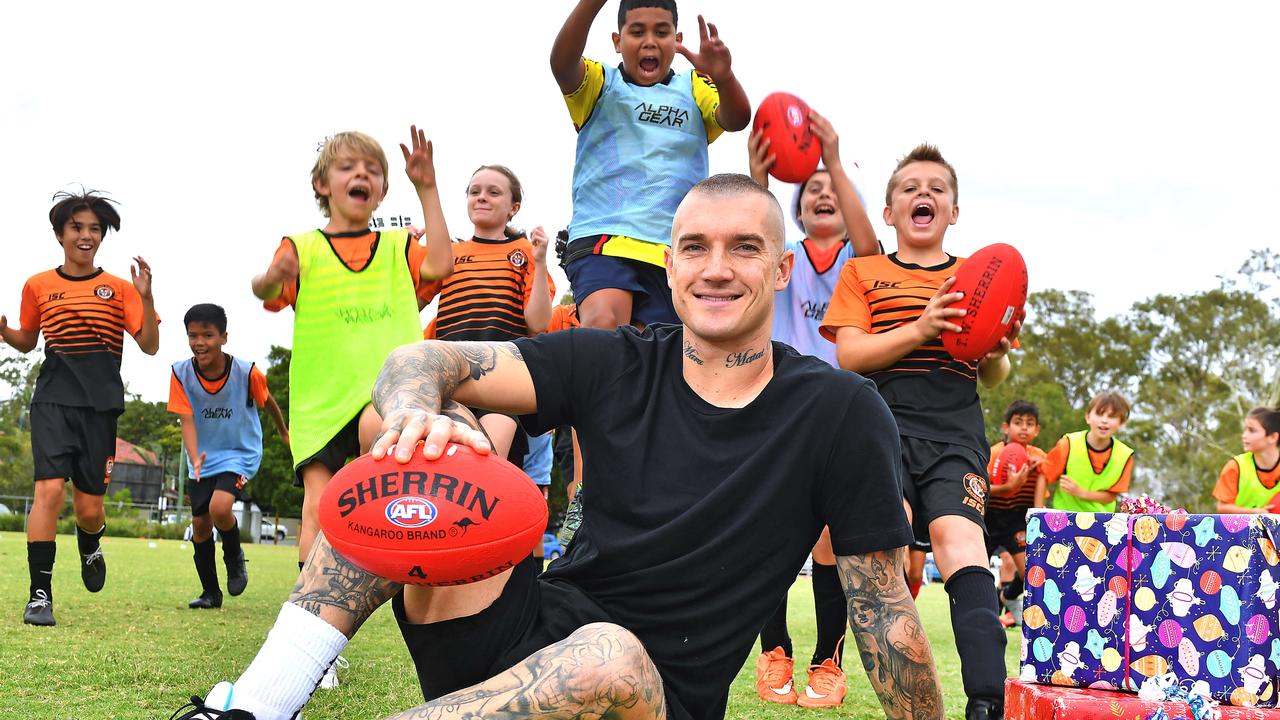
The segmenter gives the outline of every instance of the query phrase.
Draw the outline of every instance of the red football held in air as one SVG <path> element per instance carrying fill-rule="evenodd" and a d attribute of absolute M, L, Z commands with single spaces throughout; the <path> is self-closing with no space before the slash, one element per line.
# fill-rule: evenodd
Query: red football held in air
<path fill-rule="evenodd" d="M 521 470 L 494 454 L 480 455 L 466 447 L 451 443 L 437 461 L 426 461 L 418 450 L 409 462 L 402 464 L 389 457 L 376 461 L 367 453 L 346 466 L 331 479 L 320 500 L 319 521 L 326 538 L 337 552 L 363 570 L 400 583 L 438 586 L 467 584 L 492 576 L 512 567 L 532 552 L 546 528 L 548 513 L 546 502 L 532 481 Z"/>
<path fill-rule="evenodd" d="M 981 249 L 965 260 L 957 272 L 951 292 L 963 292 L 965 297 L 948 307 L 968 310 L 964 317 L 949 319 L 962 328 L 962 332 L 942 331 L 941 338 L 944 346 L 955 359 L 975 362 L 997 347 L 1001 339 L 1007 335 L 1015 321 L 1021 320 L 1028 293 L 1028 276 L 1025 261 L 1017 249 L 1007 244 L 994 244 Z"/>
<path fill-rule="evenodd" d="M 762 132 L 764 138 L 770 140 L 769 153 L 775 155 L 775 162 L 769 173 L 782 182 L 797 183 L 807 180 L 817 168 L 822 154 L 821 142 L 811 132 L 809 117 L 810 107 L 800 98 L 785 92 L 776 92 L 765 97 L 758 107 L 752 129 Z"/>
<path fill-rule="evenodd" d="M 1025 446 L 1020 443 L 1008 442 L 997 457 L 993 469 L 991 481 L 992 485 L 1000 485 L 1006 483 L 1010 473 L 1020 470 L 1028 461 L 1028 456 Z"/>

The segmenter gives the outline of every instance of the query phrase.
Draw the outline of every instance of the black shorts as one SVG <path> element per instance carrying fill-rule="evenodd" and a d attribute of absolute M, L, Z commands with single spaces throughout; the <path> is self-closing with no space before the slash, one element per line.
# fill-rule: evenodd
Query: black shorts
<path fill-rule="evenodd" d="M 188 485 L 187 494 L 190 499 L 192 517 L 200 517 L 208 514 L 211 500 L 216 489 L 229 493 L 237 500 L 244 500 L 242 491 L 247 482 L 247 478 L 237 473 L 231 472 L 224 472 L 201 478 L 199 482 L 193 481 Z"/>
<path fill-rule="evenodd" d="M 1017 509 L 988 509 L 985 520 L 987 528 L 987 554 L 992 555 L 1003 549 L 1014 555 L 1026 552 L 1026 507 Z"/>
<path fill-rule="evenodd" d="M 393 598 L 392 607 L 403 638 L 413 660 L 424 698 L 430 700 L 494 677 L 536 652 L 566 638 L 579 628 L 592 623 L 613 622 L 607 612 L 579 589 L 568 583 L 538 579 L 543 559 L 530 557 L 516 566 L 501 594 L 489 607 L 474 615 L 430 624 L 409 624 L 406 619 L 402 594 Z M 691 717 L 667 689 L 668 717 L 672 720 L 681 720 Z"/>
<path fill-rule="evenodd" d="M 565 270 L 579 307 L 590 294 L 602 289 L 619 289 L 631 292 L 633 297 L 631 320 L 645 326 L 656 323 L 676 324 L 680 322 L 673 305 L 672 292 L 666 278 L 665 268 L 642 261 L 619 257 L 594 254 L 580 250 L 584 242 L 588 251 L 601 237 L 578 239 L 569 244 L 568 260 Z"/>
<path fill-rule="evenodd" d="M 515 430 L 509 450 L 505 459 L 518 468 L 523 468 L 523 460 L 528 451 L 528 438 L 518 418 L 507 415 L 515 424 Z M 495 414 L 502 414 L 478 408 L 469 408 L 477 421 L 488 415 Z"/>
<path fill-rule="evenodd" d="M 301 470 L 310 463 L 317 462 L 323 465 L 331 474 L 335 474 L 340 470 L 352 459 L 360 455 L 359 430 L 359 421 L 363 408 L 351 420 L 331 438 L 321 450 L 296 465 L 293 483 L 294 487 L 304 487 Z"/>
<path fill-rule="evenodd" d="M 56 479 L 70 479 L 78 491 L 90 495 L 101 496 L 106 494 L 114 462 L 118 411 L 98 411 L 91 407 L 75 407 L 39 402 L 30 405 L 31 442 L 35 480 Z"/>
<path fill-rule="evenodd" d="M 901 435 L 902 453 L 904 468 L 904 493 L 913 510 L 913 530 L 918 541 L 929 541 L 929 523 L 938 517 L 956 515 L 970 519 L 985 531 L 984 515 L 988 493 L 988 481 L 985 470 L 986 460 L 975 451 L 963 446 Z"/>

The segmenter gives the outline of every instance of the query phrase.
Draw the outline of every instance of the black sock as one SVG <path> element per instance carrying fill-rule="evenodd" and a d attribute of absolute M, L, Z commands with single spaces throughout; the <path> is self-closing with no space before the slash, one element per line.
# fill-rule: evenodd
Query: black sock
<path fill-rule="evenodd" d="M 219 530 L 223 547 L 223 555 L 224 559 L 238 559 L 241 553 L 241 536 L 238 524 L 233 524 L 229 530 Z"/>
<path fill-rule="evenodd" d="M 299 561 L 298 563 L 298 567 L 299 571 L 303 570 L 305 563 L 304 561 Z"/>
<path fill-rule="evenodd" d="M 780 603 L 774 614 L 767 620 L 760 634 L 762 652 L 768 652 L 777 647 L 781 647 L 788 658 L 793 657 L 792 642 L 788 632 L 787 623 L 787 595 L 784 594 Z"/>
<path fill-rule="evenodd" d="M 843 645 L 839 642 L 844 637 L 848 619 L 847 602 L 834 565 L 825 565 L 814 562 L 812 570 L 812 581 L 817 632 L 817 639 L 811 665 L 817 665 L 832 657 L 839 668 L 842 664 Z"/>
<path fill-rule="evenodd" d="M 105 531 L 105 523 L 97 532 L 92 533 L 76 525 L 76 531 L 77 541 L 79 552 L 82 556 L 90 555 L 99 549 L 101 537 Z"/>
<path fill-rule="evenodd" d="M 194 553 L 193 557 L 195 566 L 202 588 L 202 594 L 207 594 L 221 593 L 220 589 L 215 559 L 215 541 L 211 535 L 205 542 L 193 542 Z"/>
<path fill-rule="evenodd" d="M 52 601 L 51 581 L 56 552 L 56 541 L 37 541 L 27 543 L 27 549 L 30 577 L 29 598 L 36 598 L 38 590 L 43 592 L 48 600 Z"/>
<path fill-rule="evenodd" d="M 949 598 L 951 619 L 957 650 L 961 660 L 961 673 L 965 693 L 970 699 L 981 698 L 1002 701 L 1004 689 L 1006 636 L 995 612 L 997 593 L 990 573 L 985 567 L 967 566 L 956 571 L 944 585 Z"/>
<path fill-rule="evenodd" d="M 1025 585 L 1024 581 L 1020 575 L 1015 575 L 1014 579 L 1008 583 L 1002 585 L 1001 600 L 1006 603 L 1010 603 L 1016 600 L 1025 591 Z"/>

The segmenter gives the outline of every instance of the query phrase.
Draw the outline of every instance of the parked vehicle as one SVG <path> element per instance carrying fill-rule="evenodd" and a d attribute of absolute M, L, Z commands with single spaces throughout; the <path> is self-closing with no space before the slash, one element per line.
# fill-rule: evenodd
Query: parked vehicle
<path fill-rule="evenodd" d="M 549 533 L 544 533 L 543 538 L 543 545 L 544 557 L 547 562 L 558 558 L 563 554 L 563 550 L 556 535 Z"/>

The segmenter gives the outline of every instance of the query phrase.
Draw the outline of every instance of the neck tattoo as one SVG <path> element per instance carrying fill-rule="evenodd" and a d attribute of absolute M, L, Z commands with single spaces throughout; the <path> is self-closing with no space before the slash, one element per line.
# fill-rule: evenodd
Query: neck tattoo
<path fill-rule="evenodd" d="M 748 349 L 742 352 L 732 353 L 726 356 L 725 363 L 725 368 L 741 367 L 761 359 L 765 356 L 765 348 L 757 352 L 753 352 Z"/>
<path fill-rule="evenodd" d="M 684 342 L 683 351 L 684 356 L 695 363 L 700 366 L 704 364 L 703 360 L 699 355 L 694 347 L 689 342 Z"/>

